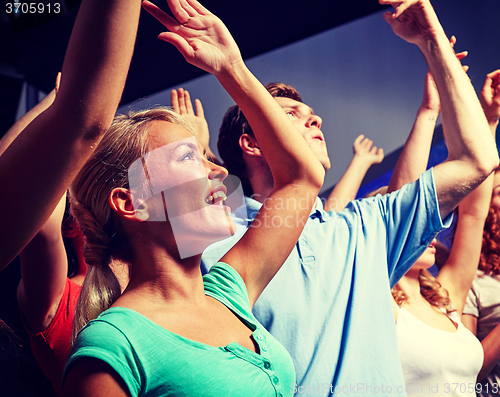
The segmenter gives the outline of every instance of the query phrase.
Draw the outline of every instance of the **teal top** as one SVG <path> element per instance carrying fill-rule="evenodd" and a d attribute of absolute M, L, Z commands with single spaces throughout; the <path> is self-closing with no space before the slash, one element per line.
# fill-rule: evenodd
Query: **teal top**
<path fill-rule="evenodd" d="M 290 356 L 281 344 L 269 334 L 252 315 L 245 284 L 239 274 L 226 263 L 217 263 L 204 278 L 205 294 L 218 300 L 226 306 L 252 331 L 253 338 L 260 349 L 258 354 L 234 342 L 222 347 L 215 347 L 185 338 L 167 330 L 133 310 L 121 307 L 114 307 L 107 310 L 81 330 L 70 354 L 63 377 L 63 385 L 66 376 L 75 362 L 84 357 L 102 360 L 111 366 L 123 380 L 132 396 L 228 396 L 257 397 L 291 395 L 290 384 L 295 382 L 294 367 Z"/>

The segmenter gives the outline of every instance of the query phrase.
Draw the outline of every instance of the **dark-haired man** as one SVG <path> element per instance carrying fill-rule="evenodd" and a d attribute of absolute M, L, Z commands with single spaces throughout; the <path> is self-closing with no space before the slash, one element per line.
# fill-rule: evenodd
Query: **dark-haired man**
<path fill-rule="evenodd" d="M 482 110 L 469 80 L 455 56 L 428 0 L 379 0 L 385 4 L 394 4 L 396 12 L 383 15 L 397 35 L 420 47 L 435 79 L 441 99 L 443 121 L 447 126 L 448 160 L 423 174 L 419 180 L 390 195 L 352 202 L 341 212 L 324 212 L 319 198 L 292 253 L 258 300 L 253 310 L 256 317 L 289 351 L 295 363 L 297 380 L 289 389 L 297 395 L 310 394 L 329 396 L 335 394 L 365 396 L 379 395 L 406 396 L 397 348 L 394 318 L 390 289 L 407 271 L 433 238 L 450 220 L 443 221 L 457 204 L 498 165 L 498 155 Z M 248 227 L 273 227 L 271 218 L 268 225 L 252 223 L 254 216 L 272 188 L 272 176 L 259 145 L 239 109 L 233 107 L 226 113 L 219 137 L 219 152 L 230 173 L 240 177 L 246 196 L 246 211 L 238 210 L 233 213 L 239 229 L 234 237 L 211 247 L 203 255 L 203 266 L 208 269 L 237 241 Z M 274 85 L 267 87 L 289 116 L 326 169 L 330 167 L 321 127 L 321 121 L 290 86 Z"/>

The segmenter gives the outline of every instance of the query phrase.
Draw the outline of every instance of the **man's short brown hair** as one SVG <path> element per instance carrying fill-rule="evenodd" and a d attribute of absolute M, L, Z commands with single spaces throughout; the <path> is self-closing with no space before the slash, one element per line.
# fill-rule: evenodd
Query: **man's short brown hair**
<path fill-rule="evenodd" d="M 244 192 L 246 196 L 251 196 L 253 192 L 249 179 L 249 172 L 243 158 L 243 153 L 239 143 L 239 139 L 244 133 L 254 137 L 254 134 L 246 118 L 237 105 L 234 105 L 229 108 L 224 116 L 220 129 L 217 146 L 219 155 L 223 162 L 229 173 L 238 177 L 241 181 Z M 288 85 L 281 83 L 271 83 L 264 86 L 273 97 L 281 97 L 290 98 L 297 101 L 302 102 L 301 96 L 296 89 Z"/>

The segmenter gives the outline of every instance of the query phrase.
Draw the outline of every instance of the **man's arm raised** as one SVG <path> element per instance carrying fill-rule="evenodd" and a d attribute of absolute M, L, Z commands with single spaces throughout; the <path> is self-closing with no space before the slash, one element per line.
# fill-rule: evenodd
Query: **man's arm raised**
<path fill-rule="evenodd" d="M 440 96 L 443 124 L 447 126 L 445 136 L 449 153 L 448 160 L 434 168 L 434 179 L 440 207 L 440 213 L 443 218 L 450 213 L 464 197 L 479 185 L 498 165 L 498 153 L 482 108 L 472 85 L 456 56 L 432 7 L 428 0 L 409 0 L 405 1 L 379 0 L 380 4 L 392 4 L 396 13 L 385 13 L 384 17 L 396 34 L 408 42 L 416 44 L 422 51 L 435 82 Z"/>

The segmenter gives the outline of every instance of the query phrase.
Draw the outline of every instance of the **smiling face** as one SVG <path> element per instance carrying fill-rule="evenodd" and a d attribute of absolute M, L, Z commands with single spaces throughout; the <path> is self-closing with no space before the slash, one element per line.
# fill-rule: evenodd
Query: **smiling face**
<path fill-rule="evenodd" d="M 290 98 L 276 97 L 275 99 L 292 121 L 295 126 L 304 138 L 306 142 L 323 166 L 326 172 L 330 169 L 331 164 L 328 156 L 326 144 L 323 133 L 321 131 L 322 120 L 319 116 L 315 115 L 313 110 L 310 107 L 303 103 Z"/>
<path fill-rule="evenodd" d="M 223 204 L 227 191 L 222 182 L 227 175 L 227 170 L 208 161 L 203 153 L 203 149 L 192 134 L 179 125 L 163 121 L 153 121 L 148 128 L 148 139 L 153 150 L 134 162 L 129 169 L 130 190 L 133 198 L 134 208 L 138 209 L 141 205 L 147 209 L 147 221 L 168 221 L 171 225 L 181 257 L 185 257 L 200 253 L 211 243 L 231 236 L 235 228 L 230 216 L 230 209 Z"/>

